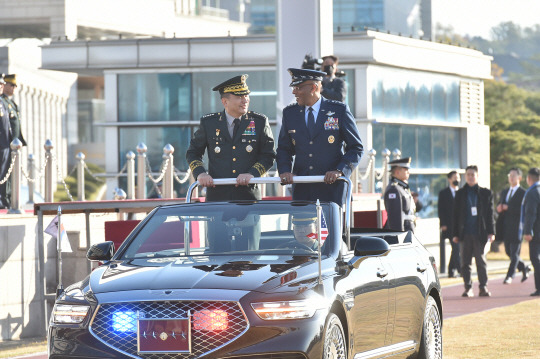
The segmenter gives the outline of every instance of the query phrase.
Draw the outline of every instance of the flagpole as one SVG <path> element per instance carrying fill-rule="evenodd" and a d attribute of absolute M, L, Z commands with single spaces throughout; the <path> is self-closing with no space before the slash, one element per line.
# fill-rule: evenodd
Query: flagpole
<path fill-rule="evenodd" d="M 322 208 L 319 200 L 318 198 L 316 202 L 317 224 L 317 228 L 318 250 L 318 280 L 318 284 L 321 285 L 322 283 L 322 267 L 321 260 L 322 262 L 321 255 L 321 239 L 322 233 L 321 226 L 322 222 L 321 218 Z"/>
<path fill-rule="evenodd" d="M 58 298 L 63 291 L 62 276 L 62 258 L 61 237 L 62 233 L 61 232 L 61 206 L 58 206 L 58 210 L 57 214 L 58 220 L 57 245 L 58 265 L 57 272 L 58 270 L 58 284 L 56 294 Z"/>

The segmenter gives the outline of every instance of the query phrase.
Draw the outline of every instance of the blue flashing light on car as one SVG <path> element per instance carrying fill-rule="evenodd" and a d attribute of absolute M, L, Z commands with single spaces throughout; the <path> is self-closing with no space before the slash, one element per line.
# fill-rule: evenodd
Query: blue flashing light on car
<path fill-rule="evenodd" d="M 112 318 L 112 327 L 116 332 L 125 333 L 129 333 L 136 332 L 137 328 L 137 313 L 133 311 L 119 311 L 113 313 Z"/>

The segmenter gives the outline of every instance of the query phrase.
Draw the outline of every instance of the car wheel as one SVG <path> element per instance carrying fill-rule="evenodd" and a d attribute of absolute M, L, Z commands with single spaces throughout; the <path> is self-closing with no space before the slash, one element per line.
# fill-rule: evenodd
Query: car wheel
<path fill-rule="evenodd" d="M 442 325 L 441 318 L 438 307 L 433 297 L 428 297 L 428 298 L 425 310 L 420 349 L 418 357 L 420 359 L 438 359 L 442 358 Z"/>
<path fill-rule="evenodd" d="M 343 328 L 341 322 L 335 314 L 331 313 L 328 317 L 325 328 L 324 336 L 323 359 L 347 359 L 347 351 L 345 338 Z"/>

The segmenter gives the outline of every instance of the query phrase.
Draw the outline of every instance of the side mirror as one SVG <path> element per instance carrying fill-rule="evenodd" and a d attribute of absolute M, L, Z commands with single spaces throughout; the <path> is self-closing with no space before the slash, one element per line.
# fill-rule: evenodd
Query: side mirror
<path fill-rule="evenodd" d="M 113 257 L 114 253 L 114 243 L 111 241 L 104 242 L 92 245 L 87 252 L 86 256 L 88 260 L 95 261 L 108 261 Z"/>
<path fill-rule="evenodd" d="M 379 256 L 386 255 L 390 250 L 389 244 L 383 239 L 378 237 L 371 237 L 365 236 L 357 239 L 355 243 L 354 254 L 356 256 Z"/>

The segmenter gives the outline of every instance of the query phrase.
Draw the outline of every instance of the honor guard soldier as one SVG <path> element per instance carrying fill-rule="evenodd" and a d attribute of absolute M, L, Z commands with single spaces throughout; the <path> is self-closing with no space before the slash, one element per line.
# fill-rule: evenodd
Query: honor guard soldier
<path fill-rule="evenodd" d="M 23 146 L 28 145 L 23 137 L 21 129 L 20 112 L 18 106 L 12 99 L 14 91 L 17 86 L 17 80 L 15 74 L 9 74 L 4 76 L 5 85 L 3 91 L 1 98 L 7 108 L 11 127 L 12 140 L 16 138 L 20 140 Z"/>
<path fill-rule="evenodd" d="M 251 178 L 263 176 L 272 166 L 275 158 L 274 141 L 268 119 L 265 115 L 254 112 L 248 110 L 250 100 L 248 87 L 246 81 L 248 75 L 241 75 L 230 79 L 214 87 L 212 91 L 219 91 L 224 111 L 206 115 L 201 118 L 199 128 L 194 134 L 186 154 L 187 161 L 194 177 L 202 186 L 207 187 L 207 200 L 212 201 L 245 200 L 252 200 L 261 199 L 260 190 L 256 184 L 250 184 Z M 235 178 L 237 185 L 214 187 L 213 178 Z M 205 151 L 207 151 L 209 161 L 207 172 L 202 161 Z"/>
<path fill-rule="evenodd" d="M 384 202 L 387 213 L 387 221 L 384 228 L 399 231 L 405 231 L 409 230 L 414 232 L 415 228 L 415 205 L 408 183 L 411 157 L 399 159 L 389 162 L 391 169 L 391 179 L 386 189 L 384 196 Z"/>
<path fill-rule="evenodd" d="M 11 134 L 11 130 L 7 108 L 7 106 L 2 99 L 0 102 L 0 180 L 5 179 L 11 162 L 10 153 Z M 0 184 L 0 210 L 9 207 L 9 201 L 7 197 L 7 186 L 9 179 L 2 184 Z M 2 91 L 5 84 L 3 77 L 0 77 L 0 92 Z"/>
<path fill-rule="evenodd" d="M 293 188 L 292 200 L 331 201 L 341 206 L 345 198 L 345 182 L 336 180 L 341 176 L 349 177 L 359 162 L 363 151 L 363 147 L 354 118 L 348 106 L 342 102 L 329 100 L 321 96 L 321 82 L 325 73 L 316 70 L 288 68 L 292 79 L 291 86 L 297 102 L 284 108 L 277 150 L 277 165 L 282 184 L 292 184 Z M 299 184 L 293 184 L 293 175 L 304 176 L 325 175 L 324 183 Z M 293 155 L 295 157 L 293 169 Z"/>

